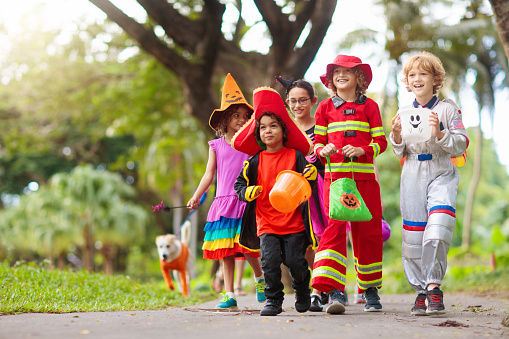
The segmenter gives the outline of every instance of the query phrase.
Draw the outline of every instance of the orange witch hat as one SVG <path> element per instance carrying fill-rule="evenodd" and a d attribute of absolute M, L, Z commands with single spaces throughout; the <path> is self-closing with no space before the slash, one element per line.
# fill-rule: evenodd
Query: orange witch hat
<path fill-rule="evenodd" d="M 212 129 L 216 130 L 217 124 L 219 123 L 222 113 L 232 105 L 237 104 L 244 104 L 252 110 L 254 110 L 252 106 L 248 104 L 241 91 L 237 84 L 229 72 L 225 79 L 225 81 L 222 89 L 221 108 L 214 110 L 211 115 L 209 120 L 209 124 Z"/>
<path fill-rule="evenodd" d="M 264 112 L 270 111 L 279 116 L 286 125 L 288 130 L 288 139 L 285 146 L 299 151 L 306 156 L 310 154 L 313 148 L 313 144 L 305 132 L 300 129 L 290 115 L 281 97 L 277 91 L 269 87 L 261 87 L 254 90 L 253 101 L 254 109 L 254 113 L 249 121 L 236 133 L 232 139 L 232 148 L 252 156 L 263 149 L 264 144 L 259 140 L 257 140 L 255 134 L 256 122 Z"/>

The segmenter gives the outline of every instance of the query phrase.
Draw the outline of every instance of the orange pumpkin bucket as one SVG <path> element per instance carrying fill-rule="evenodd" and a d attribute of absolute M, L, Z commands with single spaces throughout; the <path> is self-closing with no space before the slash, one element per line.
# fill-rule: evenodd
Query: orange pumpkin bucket
<path fill-rule="evenodd" d="M 309 199 L 311 195 L 311 187 L 307 179 L 302 176 L 302 174 L 289 170 L 284 170 L 279 173 L 276 178 L 276 182 L 269 194 L 269 200 L 272 206 L 281 213 L 291 213 L 301 204 Z"/>

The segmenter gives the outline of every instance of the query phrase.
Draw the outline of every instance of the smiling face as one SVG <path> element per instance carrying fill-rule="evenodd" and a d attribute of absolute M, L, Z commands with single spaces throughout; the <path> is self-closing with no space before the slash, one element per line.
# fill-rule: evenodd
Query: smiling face
<path fill-rule="evenodd" d="M 277 119 L 271 116 L 267 115 L 263 115 L 260 119 L 259 124 L 259 133 L 260 139 L 266 146 L 268 152 L 276 152 L 284 147 L 283 142 L 283 130 Z"/>
<path fill-rule="evenodd" d="M 246 106 L 242 105 L 237 108 L 231 115 L 228 122 L 227 126 L 228 130 L 228 134 L 233 134 L 237 132 L 249 119 L 251 115 L 252 112 Z"/>
<path fill-rule="evenodd" d="M 336 92 L 341 98 L 345 99 L 345 96 L 355 96 L 357 86 L 358 82 L 357 77 L 355 70 L 351 68 L 347 68 L 340 66 L 335 66 L 333 72 L 332 79 L 333 83 L 336 88 Z"/>
<path fill-rule="evenodd" d="M 422 121 L 421 120 L 420 115 L 416 114 L 410 116 L 410 125 L 414 128 L 418 128 Z"/>
<path fill-rule="evenodd" d="M 435 79 L 433 74 L 417 66 L 413 68 L 408 72 L 407 77 L 407 83 L 410 90 L 415 94 L 417 102 L 422 105 L 424 105 L 432 99 L 433 95 L 433 87 L 435 84 Z"/>
<path fill-rule="evenodd" d="M 310 95 L 306 89 L 298 87 L 293 87 L 288 93 L 288 97 L 286 101 L 288 104 L 292 112 L 298 120 L 308 118 L 311 114 L 311 109 L 312 105 L 316 102 L 316 97 Z"/>

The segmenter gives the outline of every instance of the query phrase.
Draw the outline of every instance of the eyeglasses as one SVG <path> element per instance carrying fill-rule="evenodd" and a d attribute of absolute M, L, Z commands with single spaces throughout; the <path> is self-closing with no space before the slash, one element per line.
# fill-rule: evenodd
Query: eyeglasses
<path fill-rule="evenodd" d="M 301 106 L 306 104 L 308 100 L 312 99 L 310 98 L 301 98 L 297 100 L 295 100 L 293 99 L 288 101 L 289 105 L 293 107 L 294 106 L 297 104 L 297 101 Z"/>

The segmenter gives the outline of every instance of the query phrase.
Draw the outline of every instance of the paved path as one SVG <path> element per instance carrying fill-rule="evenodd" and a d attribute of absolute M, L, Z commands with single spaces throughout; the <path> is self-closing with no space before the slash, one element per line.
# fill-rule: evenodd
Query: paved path
<path fill-rule="evenodd" d="M 409 311 L 416 296 L 410 294 L 382 295 L 383 312 L 375 313 L 363 313 L 363 305 L 350 305 L 344 315 L 329 315 L 323 312 L 319 313 L 307 312 L 299 315 L 294 309 L 294 295 L 287 295 L 284 304 L 284 312 L 276 317 L 263 317 L 258 314 L 263 304 L 256 303 L 254 295 L 238 297 L 239 312 L 218 312 L 212 309 L 218 301 L 209 302 L 186 308 L 172 308 L 157 311 L 103 312 L 57 314 L 24 314 L 0 316 L 0 338 L 106 338 L 110 339 L 151 338 L 196 338 L 219 339 L 234 338 L 238 339 L 291 338 L 321 339 L 326 338 L 360 338 L 364 339 L 379 338 L 479 338 L 484 337 L 509 338 L 509 327 L 503 327 L 500 322 L 509 312 L 509 294 L 486 296 L 463 294 L 446 294 L 445 299 L 447 313 L 441 316 L 425 317 L 411 316 Z"/>

